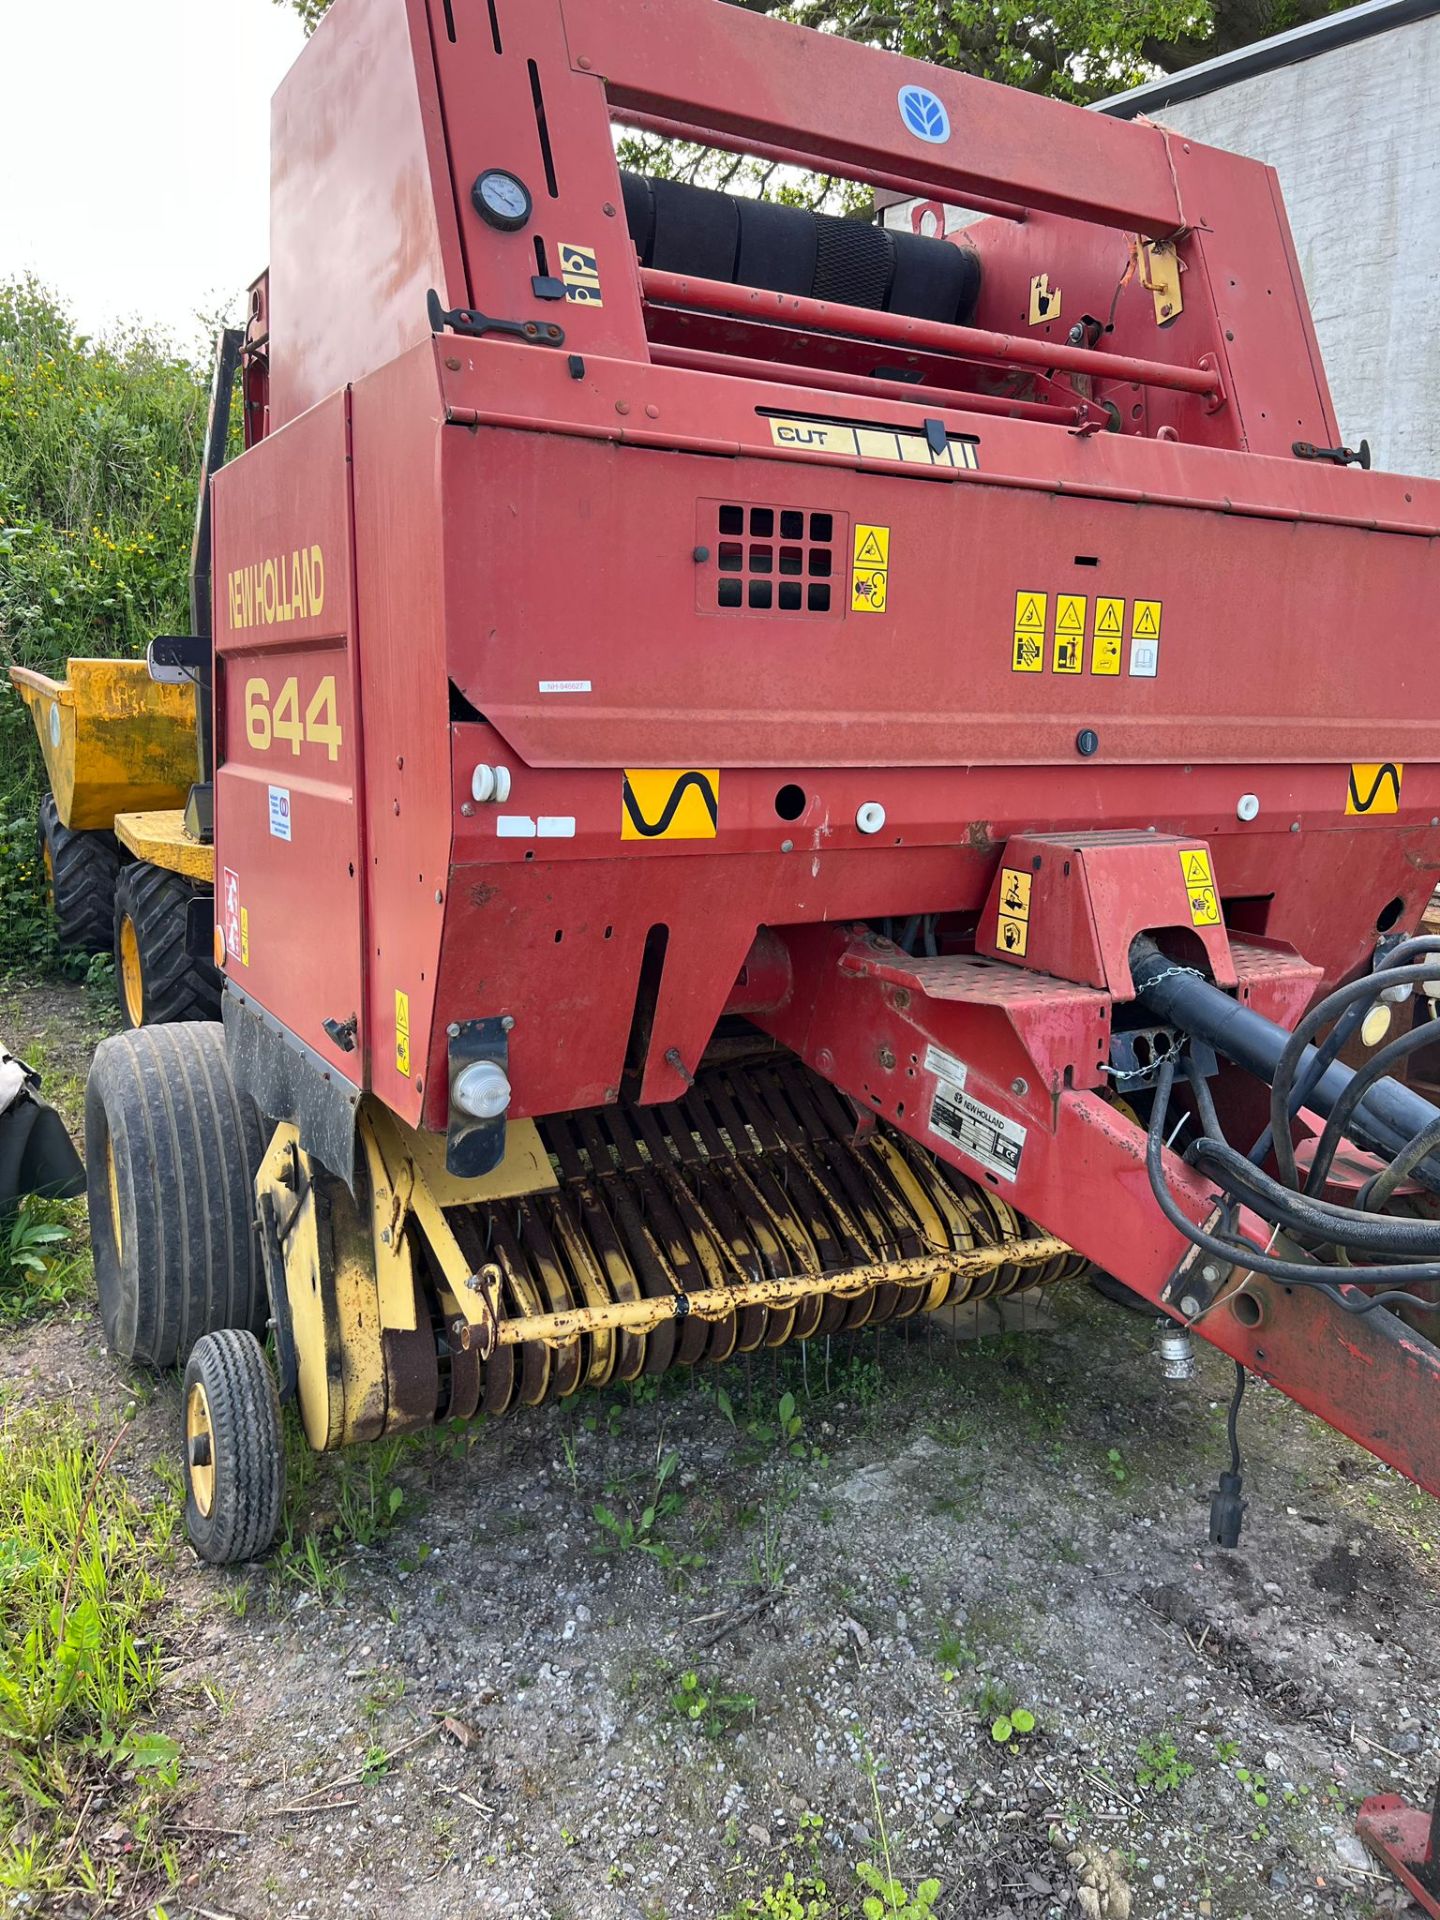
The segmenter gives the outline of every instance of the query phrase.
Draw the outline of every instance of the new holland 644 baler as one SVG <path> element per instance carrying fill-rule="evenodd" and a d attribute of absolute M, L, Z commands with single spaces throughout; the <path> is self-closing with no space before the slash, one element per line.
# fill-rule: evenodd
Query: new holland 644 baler
<path fill-rule="evenodd" d="M 1440 1113 L 1385 1072 L 1427 1033 L 1374 1045 L 1395 994 L 1440 978 L 1440 941 L 1407 942 L 1440 869 L 1440 786 L 1429 676 L 1440 486 L 1357 468 L 1338 434 L 1274 175 L 1253 161 L 698 0 L 339 0 L 275 99 L 271 267 L 255 290 L 240 370 L 247 450 L 213 478 L 213 636 L 167 651 L 214 686 L 215 956 L 225 973 L 224 1026 L 149 1027 L 101 1046 L 88 1098 L 91 1210 L 103 1312 L 118 1351 L 162 1365 L 184 1358 L 189 1530 L 216 1561 L 261 1550 L 277 1522 L 277 1390 L 255 1334 L 272 1324 L 277 1377 L 318 1449 L 1080 1275 L 1092 1261 L 1433 1491 L 1440 1490 L 1439 1352 L 1419 1330 L 1440 1274 Z M 620 174 L 617 122 L 969 209 L 975 219 L 941 240 Z M 1358 1073 L 1337 1057 L 1363 1020 L 1370 1053 Z"/>

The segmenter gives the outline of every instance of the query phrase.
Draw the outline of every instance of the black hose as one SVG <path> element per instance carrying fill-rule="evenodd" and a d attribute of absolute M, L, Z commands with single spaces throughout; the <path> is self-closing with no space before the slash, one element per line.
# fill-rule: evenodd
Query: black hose
<path fill-rule="evenodd" d="M 1429 1153 L 1440 1146 L 1440 1116 L 1415 1135 L 1384 1169 L 1363 1187 L 1357 1197 L 1357 1205 L 1373 1211 L 1390 1199 L 1397 1187 Z"/>
<path fill-rule="evenodd" d="M 1195 1143 L 1188 1156 L 1200 1172 L 1240 1197 L 1274 1223 L 1293 1232 L 1312 1235 L 1330 1244 L 1352 1246 L 1374 1254 L 1387 1253 L 1401 1258 L 1440 1257 L 1440 1222 L 1366 1212 L 1293 1192 L 1265 1173 L 1227 1143 L 1208 1138 Z"/>
<path fill-rule="evenodd" d="M 1298 1078 L 1293 1090 L 1286 1089 L 1285 1106 L 1292 1121 L 1310 1096 L 1315 1085 L 1365 1019 L 1369 1003 L 1362 1001 L 1345 1011 Z M 1248 1157 L 1257 1166 L 1262 1166 L 1270 1153 L 1274 1138 L 1273 1127 L 1268 1123 L 1252 1148 Z"/>
<path fill-rule="evenodd" d="M 1327 1278 L 1319 1277 L 1325 1270 L 1275 1258 L 1242 1239 L 1223 1240 L 1195 1224 L 1185 1213 L 1166 1184 L 1163 1165 L 1164 1131 L 1174 1080 L 1174 1060 L 1166 1059 L 1160 1065 L 1147 1135 L 1146 1170 L 1152 1192 L 1166 1219 L 1182 1236 L 1211 1256 L 1288 1284 L 1319 1288 L 1347 1313 L 1360 1314 L 1393 1304 L 1403 1304 L 1425 1312 L 1440 1310 L 1440 1302 L 1399 1291 L 1350 1295 Z M 1365 1285 L 1385 1287 L 1396 1277 L 1392 1267 L 1347 1267 L 1343 1271 L 1346 1287 Z M 1413 1283 L 1440 1282 L 1440 1260 L 1406 1268 L 1406 1279 Z"/>
<path fill-rule="evenodd" d="M 1381 1048 L 1360 1068 L 1356 1070 L 1348 1086 L 1332 1107 L 1314 1154 L 1305 1186 L 1305 1193 L 1314 1195 L 1320 1192 L 1340 1141 L 1368 1089 L 1387 1074 L 1391 1066 L 1408 1055 L 1436 1043 L 1438 1036 L 1431 1029 L 1432 1023 L 1428 1021 L 1398 1036 Z"/>
<path fill-rule="evenodd" d="M 1288 1125 L 1289 1090 L 1297 1067 L 1314 1033 L 1356 1000 L 1367 1004 L 1388 986 L 1419 983 L 1438 976 L 1434 962 L 1400 967 L 1388 966 L 1382 971 L 1389 979 L 1373 973 L 1339 988 L 1309 1010 L 1293 1030 L 1280 1055 L 1271 1080 L 1271 1126 L 1274 1154 L 1283 1179 L 1290 1185 L 1299 1187 L 1298 1171 Z"/>

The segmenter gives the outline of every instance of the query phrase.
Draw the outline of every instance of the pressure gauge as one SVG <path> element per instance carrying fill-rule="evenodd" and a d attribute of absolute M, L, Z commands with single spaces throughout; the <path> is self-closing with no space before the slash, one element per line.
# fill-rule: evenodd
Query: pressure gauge
<path fill-rule="evenodd" d="M 512 232 L 523 228 L 531 217 L 532 198 L 524 183 L 515 175 L 503 169 L 493 168 L 480 173 L 472 188 L 472 201 L 477 211 L 485 222 L 499 231 Z"/>

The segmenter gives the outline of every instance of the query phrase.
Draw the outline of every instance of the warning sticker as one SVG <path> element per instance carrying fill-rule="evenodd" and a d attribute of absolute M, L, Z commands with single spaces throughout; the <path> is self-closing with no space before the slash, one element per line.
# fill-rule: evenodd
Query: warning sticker
<path fill-rule="evenodd" d="M 1162 603 L 1155 600 L 1137 600 L 1133 603 L 1132 624 L 1132 638 L 1159 640 L 1161 633 Z"/>
<path fill-rule="evenodd" d="M 622 783 L 621 840 L 691 840 L 717 837 L 719 770 L 668 769 L 624 769 Z"/>
<path fill-rule="evenodd" d="M 1056 632 L 1084 636 L 1087 611 L 1087 595 L 1063 594 L 1057 595 Z"/>
<path fill-rule="evenodd" d="M 1022 591 L 1016 593 L 1014 629 L 1044 633 L 1046 625 L 1048 597 L 1045 593 Z"/>
<path fill-rule="evenodd" d="M 242 949 L 238 873 L 228 867 L 223 870 L 222 905 L 222 920 L 226 950 L 230 957 L 238 960 L 242 960 Z"/>
<path fill-rule="evenodd" d="M 1220 922 L 1219 901 L 1208 851 L 1201 849 L 1183 849 L 1178 853 L 1187 890 L 1192 923 L 1197 926 L 1216 925 Z"/>
<path fill-rule="evenodd" d="M 882 612 L 886 607 L 887 572 L 882 569 L 857 569 L 852 571 L 852 593 L 851 610 L 859 612 Z"/>
<path fill-rule="evenodd" d="M 248 908 L 242 905 L 240 909 L 240 959 L 242 964 L 248 967 L 250 960 L 250 950 L 248 916 Z"/>
<path fill-rule="evenodd" d="M 856 523 L 853 536 L 852 586 L 851 609 L 857 612 L 882 612 L 886 607 L 890 545 L 890 527 Z"/>
<path fill-rule="evenodd" d="M 1025 869 L 1001 868 L 996 943 L 1003 952 L 1020 956 L 1025 955 L 1028 939 L 1028 925 L 1033 874 Z"/>
<path fill-rule="evenodd" d="M 1063 634 L 1057 631 L 1053 643 L 1053 670 L 1058 674 L 1078 674 L 1082 671 L 1083 657 L 1083 636 L 1079 634 Z"/>
<path fill-rule="evenodd" d="M 1345 815 L 1393 814 L 1398 812 L 1404 768 L 1400 763 L 1355 763 L 1350 768 L 1345 810 Z"/>
<path fill-rule="evenodd" d="M 598 307 L 603 305 L 596 255 L 593 249 L 561 242 L 559 247 L 561 276 L 567 302 L 592 305 Z"/>
<path fill-rule="evenodd" d="M 1093 674 L 1116 676 L 1121 672 L 1122 643 L 1126 605 L 1124 598 L 1101 596 L 1096 599 L 1095 626 L 1090 670 Z"/>
<path fill-rule="evenodd" d="M 1025 630 L 1015 630 L 1012 657 L 1012 671 L 1042 673 L 1044 665 L 1044 634 Z"/>
<path fill-rule="evenodd" d="M 890 528 L 863 524 L 857 524 L 854 530 L 854 564 L 858 567 L 889 568 Z"/>
<path fill-rule="evenodd" d="M 931 1130 L 1000 1178 L 1013 1182 L 1019 1173 L 1027 1129 L 979 1101 L 954 1082 L 943 1077 L 937 1080 L 930 1118 Z"/>
<path fill-rule="evenodd" d="M 395 992 L 395 1061 L 397 1072 L 408 1078 L 411 1072 L 410 1027 L 410 1008 L 407 994 L 397 988 Z"/>

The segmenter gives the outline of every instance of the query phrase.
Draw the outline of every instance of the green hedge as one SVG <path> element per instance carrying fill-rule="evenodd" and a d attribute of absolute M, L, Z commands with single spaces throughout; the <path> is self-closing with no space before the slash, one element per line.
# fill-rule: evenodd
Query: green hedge
<path fill-rule="evenodd" d="M 0 970 L 39 970 L 55 963 L 35 849 L 35 813 L 44 775 L 29 715 L 5 674 L 13 662 L 59 675 L 69 655 L 139 655 L 154 634 L 188 628 L 188 554 L 207 403 L 207 377 L 171 349 L 140 332 L 98 341 L 79 334 L 57 299 L 32 280 L 0 282 Z"/>

